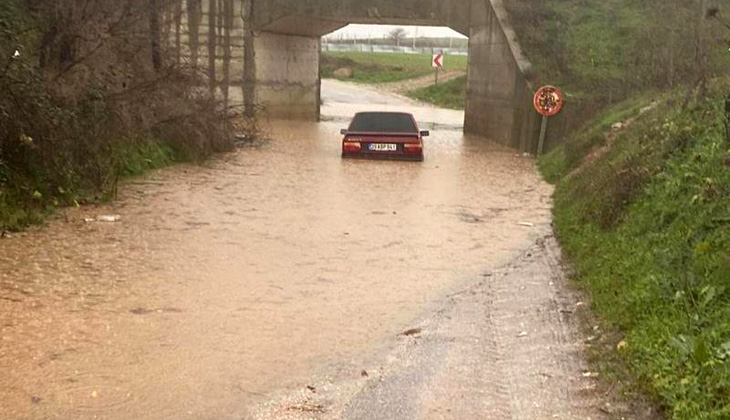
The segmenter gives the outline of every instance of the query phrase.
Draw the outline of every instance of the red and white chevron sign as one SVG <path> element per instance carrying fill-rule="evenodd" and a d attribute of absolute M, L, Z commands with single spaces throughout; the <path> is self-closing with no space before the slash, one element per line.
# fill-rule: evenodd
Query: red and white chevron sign
<path fill-rule="evenodd" d="M 433 55 L 433 59 L 432 64 L 434 68 L 443 68 L 444 64 L 444 57 L 443 53 L 438 53 Z"/>

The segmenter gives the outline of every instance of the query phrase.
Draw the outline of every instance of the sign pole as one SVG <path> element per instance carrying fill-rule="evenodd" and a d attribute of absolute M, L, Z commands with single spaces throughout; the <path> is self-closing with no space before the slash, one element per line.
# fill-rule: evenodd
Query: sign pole
<path fill-rule="evenodd" d="M 434 53 L 432 61 L 432 65 L 435 71 L 435 84 L 438 85 L 439 71 L 443 65 L 444 61 L 444 57 L 442 52 L 440 53 Z"/>
<path fill-rule="evenodd" d="M 539 140 L 538 151 L 538 156 L 542 155 L 544 151 L 544 146 L 547 128 L 548 121 L 548 117 L 545 115 L 543 115 L 541 128 Z"/>
<path fill-rule="evenodd" d="M 564 105 L 562 92 L 557 88 L 553 86 L 542 86 L 535 94 L 533 100 L 533 104 L 537 112 L 543 117 L 541 127 L 538 146 L 537 155 L 538 157 L 544 154 L 548 120 L 549 117 L 558 114 Z"/>

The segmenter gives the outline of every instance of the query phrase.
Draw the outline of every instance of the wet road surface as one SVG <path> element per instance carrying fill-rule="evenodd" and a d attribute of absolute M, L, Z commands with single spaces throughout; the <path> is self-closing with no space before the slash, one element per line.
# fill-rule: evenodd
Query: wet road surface
<path fill-rule="evenodd" d="M 0 242 L 0 419 L 224 419 L 334 416 L 335 410 L 302 402 L 281 412 L 282 402 L 314 382 L 340 389 L 331 399 L 371 398 L 347 378 L 365 378 L 369 367 L 397 363 L 405 338 L 397 334 L 423 324 L 435 313 L 442 313 L 454 295 L 478 286 L 491 273 L 514 262 L 550 232 L 550 187 L 541 181 L 531 160 L 480 138 L 464 137 L 457 129 L 461 114 L 425 107 L 415 110 L 420 121 L 438 128 L 427 141 L 425 163 L 343 161 L 339 156 L 341 120 L 356 105 L 345 87 L 326 85 L 324 114 L 332 121 L 322 123 L 272 122 L 268 141 L 221 157 L 203 166 L 180 165 L 126 183 L 114 205 L 69 210 L 47 226 Z M 414 105 L 383 95 L 388 104 L 365 105 L 410 109 Z M 122 216 L 118 223 L 90 222 L 83 220 L 109 214 Z M 361 418 L 350 408 L 340 412 L 343 418 Z"/>
<path fill-rule="evenodd" d="M 362 111 L 403 111 L 413 113 L 423 129 L 441 129 L 459 131 L 463 129 L 464 115 L 463 111 L 438 108 L 428 104 L 421 103 L 393 93 L 381 88 L 365 88 L 357 85 L 334 80 L 324 79 L 322 83 L 322 120 L 327 121 L 336 121 L 345 128 L 355 112 Z"/>

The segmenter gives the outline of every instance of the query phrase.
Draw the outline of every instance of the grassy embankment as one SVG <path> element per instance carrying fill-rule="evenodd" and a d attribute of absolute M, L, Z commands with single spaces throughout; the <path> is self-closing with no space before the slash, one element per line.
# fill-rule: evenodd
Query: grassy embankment
<path fill-rule="evenodd" d="M 595 313 L 603 320 L 606 333 L 595 359 L 604 376 L 611 382 L 627 379 L 652 396 L 666 409 L 668 418 L 679 420 L 718 420 L 730 418 L 730 146 L 725 139 L 723 114 L 725 86 L 683 110 L 680 103 L 664 100 L 654 109 L 642 114 L 628 128 L 611 134 L 613 145 L 594 157 L 589 165 L 581 165 L 585 157 L 606 143 L 611 124 L 635 116 L 650 101 L 634 100 L 620 104 L 602 113 L 560 147 L 543 157 L 539 164 L 546 179 L 557 184 L 555 199 L 556 232 L 575 271 L 575 282 L 590 296 Z"/>
<path fill-rule="evenodd" d="M 407 92 L 406 96 L 423 102 L 430 103 L 443 108 L 462 110 L 465 108 L 467 81 L 466 76 L 462 76 L 437 84 Z"/>
<path fill-rule="evenodd" d="M 388 53 L 332 52 L 323 54 L 322 65 L 322 78 L 334 78 L 334 72 L 341 68 L 348 68 L 352 70 L 353 77 L 349 80 L 357 83 L 374 84 L 397 82 L 432 75 L 431 55 L 423 55 Z M 466 92 L 466 77 L 459 77 L 437 85 L 414 90 L 407 93 L 409 97 L 447 108 L 463 109 Z M 456 71 L 466 73 L 468 59 L 464 56 L 447 56 L 444 71 Z"/>

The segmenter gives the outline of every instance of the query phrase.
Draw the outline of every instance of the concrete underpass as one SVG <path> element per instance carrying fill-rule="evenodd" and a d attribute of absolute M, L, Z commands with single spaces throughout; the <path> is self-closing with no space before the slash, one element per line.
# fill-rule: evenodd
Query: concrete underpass
<path fill-rule="evenodd" d="M 305 0 L 296 2 L 284 0 L 245 0 L 235 7 L 233 67 L 232 81 L 243 93 L 243 100 L 249 109 L 262 109 L 269 117 L 318 121 L 320 117 L 320 49 L 321 37 L 351 23 L 435 26 L 447 26 L 469 38 L 468 82 L 464 128 L 465 133 L 482 136 L 523 151 L 534 152 L 538 118 L 531 108 L 530 64 L 523 56 L 500 0 L 406 0 L 395 2 L 387 0 Z M 205 17 L 209 0 L 202 0 L 203 17 L 201 21 L 197 58 L 203 64 L 207 60 L 205 48 L 208 30 Z M 189 32 L 183 35 L 183 42 L 189 46 Z M 188 48 L 186 56 L 189 60 L 192 55 Z"/>

